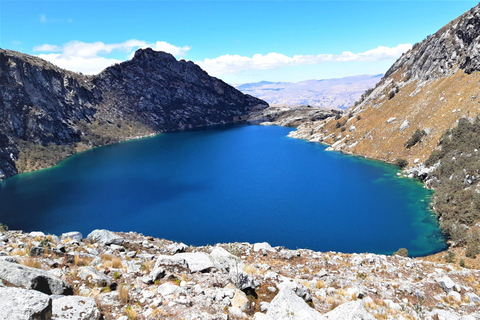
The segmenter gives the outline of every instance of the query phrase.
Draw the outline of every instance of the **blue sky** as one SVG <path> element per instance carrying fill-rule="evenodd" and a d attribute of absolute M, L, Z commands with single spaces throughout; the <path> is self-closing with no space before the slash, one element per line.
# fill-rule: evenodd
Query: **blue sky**
<path fill-rule="evenodd" d="M 40 56 L 67 69 L 89 73 L 96 73 L 110 64 L 128 59 L 137 48 L 149 46 L 159 50 L 169 51 L 177 57 L 193 61 L 199 64 L 211 74 L 233 84 L 265 80 L 274 81 L 299 81 L 309 79 L 320 79 L 363 74 L 375 74 L 385 72 L 401 53 L 475 5 L 476 1 L 243 1 L 51 1 L 17 1 L 0 0 L 0 47 Z"/>

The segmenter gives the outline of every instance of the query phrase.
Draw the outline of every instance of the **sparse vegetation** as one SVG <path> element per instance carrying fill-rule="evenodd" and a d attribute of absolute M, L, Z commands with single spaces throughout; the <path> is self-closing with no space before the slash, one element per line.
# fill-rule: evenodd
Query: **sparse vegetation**
<path fill-rule="evenodd" d="M 412 136 L 412 137 L 408 139 L 404 146 L 408 149 L 414 146 L 418 143 L 422 141 L 421 140 L 425 135 L 426 137 L 426 132 L 423 130 L 417 129 Z"/>
<path fill-rule="evenodd" d="M 399 250 L 393 253 L 393 255 L 396 255 L 404 257 L 408 257 L 408 250 L 405 248 L 400 248 Z"/>
<path fill-rule="evenodd" d="M 395 161 L 395 165 L 402 169 L 408 166 L 408 161 L 404 159 L 398 159 Z"/>
<path fill-rule="evenodd" d="M 60 145 L 52 144 L 46 145 L 36 144 L 32 142 L 23 141 L 19 141 L 19 152 L 16 164 L 19 172 L 26 172 L 40 169 L 56 165 L 58 162 L 71 155 L 75 152 L 73 144 L 67 145 Z"/>
<path fill-rule="evenodd" d="M 451 251 L 447 251 L 444 257 L 446 263 L 454 263 L 455 261 L 455 253 L 454 253 Z"/>
<path fill-rule="evenodd" d="M 4 224 L 0 223 L 0 232 L 4 232 L 8 231 L 8 226 Z"/>
<path fill-rule="evenodd" d="M 480 121 L 478 117 L 473 123 L 463 117 L 459 122 L 457 127 L 446 131 L 442 136 L 439 143 L 439 149 L 433 152 L 426 162 L 427 166 L 438 164 L 436 169 L 431 174 L 431 185 L 435 190 L 433 201 L 433 206 L 440 219 L 440 225 L 445 235 L 456 245 L 462 246 L 467 245 L 467 254 L 471 258 L 480 252 L 480 234 L 469 232 L 469 227 L 480 218 L 480 194 L 476 191 L 477 184 L 480 180 L 480 137 Z"/>

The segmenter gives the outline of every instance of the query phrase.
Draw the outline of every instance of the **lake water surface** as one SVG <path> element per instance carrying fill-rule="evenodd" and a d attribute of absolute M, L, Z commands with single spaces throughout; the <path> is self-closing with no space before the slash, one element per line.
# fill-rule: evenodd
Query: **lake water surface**
<path fill-rule="evenodd" d="M 291 128 L 255 126 L 231 126 L 164 134 L 153 137 L 97 148 L 72 156 L 55 167 L 31 173 L 20 174 L 0 183 L 0 221 L 12 229 L 39 230 L 55 234 L 71 231 L 80 231 L 86 236 L 91 230 L 104 228 L 114 231 L 132 231 L 195 245 L 203 245 L 224 242 L 268 242 L 274 246 L 281 245 L 291 248 L 306 248 L 324 251 L 391 253 L 401 247 L 406 247 L 411 255 L 423 255 L 439 251 L 445 247 L 435 216 L 428 208 L 431 193 L 415 180 L 397 177 L 397 168 L 387 164 L 324 150 L 326 146 L 286 137 Z"/>

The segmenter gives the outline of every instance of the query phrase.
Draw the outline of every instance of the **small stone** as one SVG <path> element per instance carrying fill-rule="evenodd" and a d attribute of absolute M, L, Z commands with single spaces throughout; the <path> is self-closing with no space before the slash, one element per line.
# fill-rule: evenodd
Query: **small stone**
<path fill-rule="evenodd" d="M 232 308 L 236 309 L 242 312 L 245 312 L 250 310 L 250 303 L 246 295 L 243 291 L 237 289 L 234 296 L 232 300 L 231 299 Z"/>

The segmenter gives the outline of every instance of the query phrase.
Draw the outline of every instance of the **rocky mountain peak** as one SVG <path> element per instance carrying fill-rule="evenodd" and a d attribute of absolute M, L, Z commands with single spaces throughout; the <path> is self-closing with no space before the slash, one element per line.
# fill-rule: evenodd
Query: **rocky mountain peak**
<path fill-rule="evenodd" d="M 446 130 L 455 126 L 460 118 L 472 118 L 480 112 L 477 98 L 480 78 L 480 26 L 480 4 L 447 24 L 434 34 L 426 36 L 422 42 L 414 45 L 412 49 L 405 53 L 395 62 L 382 79 L 374 88 L 367 90 L 356 104 L 349 108 L 345 116 L 339 119 L 305 123 L 292 136 L 330 143 L 332 149 L 350 153 L 359 154 L 389 162 L 395 162 L 399 159 L 408 161 L 409 166 L 419 164 L 426 160 L 438 144 L 440 138 Z M 406 147 L 408 141 L 418 131 L 424 133 L 416 145 Z"/>
<path fill-rule="evenodd" d="M 158 62 L 167 61 L 172 62 L 177 61 L 174 56 L 169 53 L 165 53 L 167 52 L 153 50 L 152 48 L 144 48 L 142 49 L 138 49 L 134 54 L 134 56 L 132 60 L 148 60 Z"/>
<path fill-rule="evenodd" d="M 406 53 L 390 68 L 385 75 L 386 80 L 400 70 L 402 73 L 399 80 L 405 82 L 417 80 L 424 81 L 433 81 L 443 77 L 452 75 L 460 69 L 467 73 L 471 73 L 480 70 L 480 57 L 479 53 L 480 39 L 480 6 L 477 6 L 450 22 L 434 34 L 426 37 L 424 41 L 415 45 L 410 51 Z"/>
<path fill-rule="evenodd" d="M 246 118 L 250 111 L 269 106 L 266 102 L 244 94 L 220 80 L 210 76 L 193 62 L 178 61 L 170 54 L 146 48 L 137 50 L 131 60 L 107 68 L 98 75 L 86 76 L 62 69 L 39 58 L 7 50 L 0 50 L 0 179 L 21 172 L 51 166 L 61 159 L 79 150 L 161 132 L 211 125 L 236 122 Z"/>

